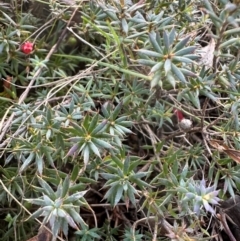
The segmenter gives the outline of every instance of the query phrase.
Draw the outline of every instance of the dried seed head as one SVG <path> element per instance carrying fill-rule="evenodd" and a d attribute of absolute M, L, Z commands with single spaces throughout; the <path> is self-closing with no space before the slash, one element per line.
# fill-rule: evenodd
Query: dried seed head
<path fill-rule="evenodd" d="M 192 121 L 188 119 L 183 118 L 180 122 L 179 120 L 179 127 L 183 130 L 187 130 L 191 128 L 192 126 Z"/>
<path fill-rule="evenodd" d="M 187 130 L 191 128 L 192 126 L 192 121 L 188 119 L 185 119 L 182 112 L 180 110 L 176 109 L 175 108 L 174 113 L 177 117 L 179 125 L 179 127 L 183 130 Z"/>

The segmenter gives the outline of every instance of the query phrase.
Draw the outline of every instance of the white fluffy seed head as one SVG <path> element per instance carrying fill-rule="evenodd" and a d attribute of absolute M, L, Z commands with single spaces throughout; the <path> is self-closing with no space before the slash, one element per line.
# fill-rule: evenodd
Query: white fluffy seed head
<path fill-rule="evenodd" d="M 186 118 L 182 119 L 179 123 L 179 127 L 184 130 L 187 130 L 191 128 L 192 126 L 192 121 L 188 119 L 184 119 Z"/>

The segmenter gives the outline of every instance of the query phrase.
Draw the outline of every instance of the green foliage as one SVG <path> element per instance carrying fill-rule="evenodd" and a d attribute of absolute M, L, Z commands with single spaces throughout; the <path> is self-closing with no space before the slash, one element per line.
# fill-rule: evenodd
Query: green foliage
<path fill-rule="evenodd" d="M 72 188 L 76 191 L 74 185 L 71 185 L 69 176 L 67 176 L 64 181 L 59 183 L 56 192 L 51 188 L 47 182 L 40 178 L 38 179 L 42 189 L 43 196 L 38 198 L 30 199 L 26 199 L 26 201 L 36 205 L 42 206 L 32 214 L 31 218 L 36 218 L 42 215 L 44 218 L 42 222 L 45 224 L 49 222 L 54 237 L 58 237 L 57 236 L 60 230 L 67 236 L 68 234 L 68 225 L 75 229 L 79 229 L 77 225 L 81 225 L 82 228 L 86 228 L 87 224 L 83 220 L 80 215 L 79 212 L 81 206 L 87 206 L 87 202 L 83 197 L 87 191 L 73 192 L 75 193 L 70 194 Z"/>
<path fill-rule="evenodd" d="M 75 232 L 75 233 L 77 237 L 76 241 L 77 240 L 86 241 L 90 241 L 97 240 L 101 239 L 101 236 L 98 234 L 99 230 L 98 228 L 94 228 L 89 230 L 90 229 L 83 229 Z"/>
<path fill-rule="evenodd" d="M 72 123 L 72 127 L 68 130 L 74 137 L 69 138 L 68 140 L 74 143 L 70 150 L 68 151 L 67 155 L 69 156 L 73 156 L 79 154 L 81 151 L 83 158 L 84 163 L 86 166 L 89 160 L 91 152 L 92 153 L 99 157 L 101 157 L 100 152 L 100 150 L 106 148 L 111 149 L 114 147 L 103 139 L 110 139 L 112 136 L 106 133 L 103 133 L 106 125 L 107 124 L 107 120 L 103 120 L 102 122 L 98 124 L 98 121 L 99 117 L 97 113 L 96 115 L 91 118 L 91 117 L 87 114 L 83 121 L 82 126 L 80 126 L 76 123 Z"/>
<path fill-rule="evenodd" d="M 240 149 L 239 128 L 239 26 L 239 5 L 225 1 L 139 1 L 135 0 L 83 1 L 18 0 L 20 1 L 2 1 L 0 8 L 1 31 L 0 36 L 0 105 L 0 150 L 0 200 L 2 220 L 0 224 L 0 235 L 3 240 L 27 240 L 36 235 L 39 228 L 38 221 L 49 228 L 55 240 L 136 240 L 210 240 L 216 232 L 215 207 L 222 198 L 234 197 L 239 188 L 239 166 L 227 155 L 226 148 L 235 151 Z M 175 110 L 181 111 L 184 118 L 193 120 L 193 127 L 185 132 L 178 125 L 182 118 L 174 115 Z M 224 141 L 225 153 L 221 153 L 208 144 L 210 138 Z M 24 53 L 21 45 L 28 41 L 34 48 L 30 53 Z M 235 155 L 239 158 L 240 154 L 236 151 Z"/>
<path fill-rule="evenodd" d="M 136 202 L 135 195 L 138 195 L 137 189 L 134 186 L 134 184 L 138 186 L 142 191 L 146 187 L 152 187 L 148 184 L 140 179 L 147 176 L 148 172 L 142 172 L 134 173 L 134 169 L 141 163 L 139 159 L 135 160 L 131 160 L 129 156 L 125 156 L 125 151 L 121 149 L 121 154 L 118 158 L 114 153 L 111 156 L 111 161 L 115 164 L 111 165 L 109 164 L 107 168 L 108 173 L 101 173 L 102 177 L 107 180 L 104 187 L 110 187 L 106 194 L 105 194 L 104 198 L 109 200 L 112 205 L 115 207 L 121 198 L 126 201 L 130 200 L 133 205 L 136 206 Z"/>
<path fill-rule="evenodd" d="M 138 231 L 137 231 L 134 233 L 132 229 L 128 230 L 128 229 L 125 230 L 124 239 L 122 240 L 127 241 L 129 241 L 134 239 L 134 240 L 138 241 L 142 240 L 143 236 L 141 233 L 140 235 Z"/>

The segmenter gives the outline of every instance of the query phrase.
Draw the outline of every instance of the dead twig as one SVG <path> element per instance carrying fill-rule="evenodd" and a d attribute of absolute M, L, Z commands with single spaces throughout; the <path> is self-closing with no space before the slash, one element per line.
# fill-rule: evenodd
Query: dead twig
<path fill-rule="evenodd" d="M 227 215 L 225 213 L 221 212 L 222 213 L 218 213 L 217 216 L 218 217 L 220 221 L 223 226 L 224 230 L 228 236 L 230 240 L 231 241 L 237 241 L 233 235 L 227 223 L 226 217 Z"/>

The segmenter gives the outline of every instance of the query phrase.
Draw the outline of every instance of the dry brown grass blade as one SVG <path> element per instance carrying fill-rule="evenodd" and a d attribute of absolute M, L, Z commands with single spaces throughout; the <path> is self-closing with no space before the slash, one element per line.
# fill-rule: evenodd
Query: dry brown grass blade
<path fill-rule="evenodd" d="M 235 162 L 240 163 L 240 151 L 233 149 L 228 148 L 228 146 L 227 146 L 222 142 L 218 140 L 209 140 L 210 145 L 217 149 L 218 151 L 226 153 L 229 157 L 235 161 Z"/>
<path fill-rule="evenodd" d="M 28 241 L 38 241 L 38 235 L 35 236 L 27 240 Z"/>
<path fill-rule="evenodd" d="M 224 152 L 225 153 L 229 156 L 235 161 L 238 163 L 240 163 L 240 151 L 232 149 L 228 149 L 224 150 Z"/>
<path fill-rule="evenodd" d="M 42 227 L 41 229 L 40 227 L 38 234 L 35 236 L 27 240 L 28 241 L 51 241 L 52 239 L 52 235 L 46 228 Z"/>
<path fill-rule="evenodd" d="M 209 144 L 213 147 L 217 149 L 218 151 L 222 152 L 226 149 L 228 149 L 228 147 L 221 141 L 213 139 L 209 140 L 208 139 Z"/>

